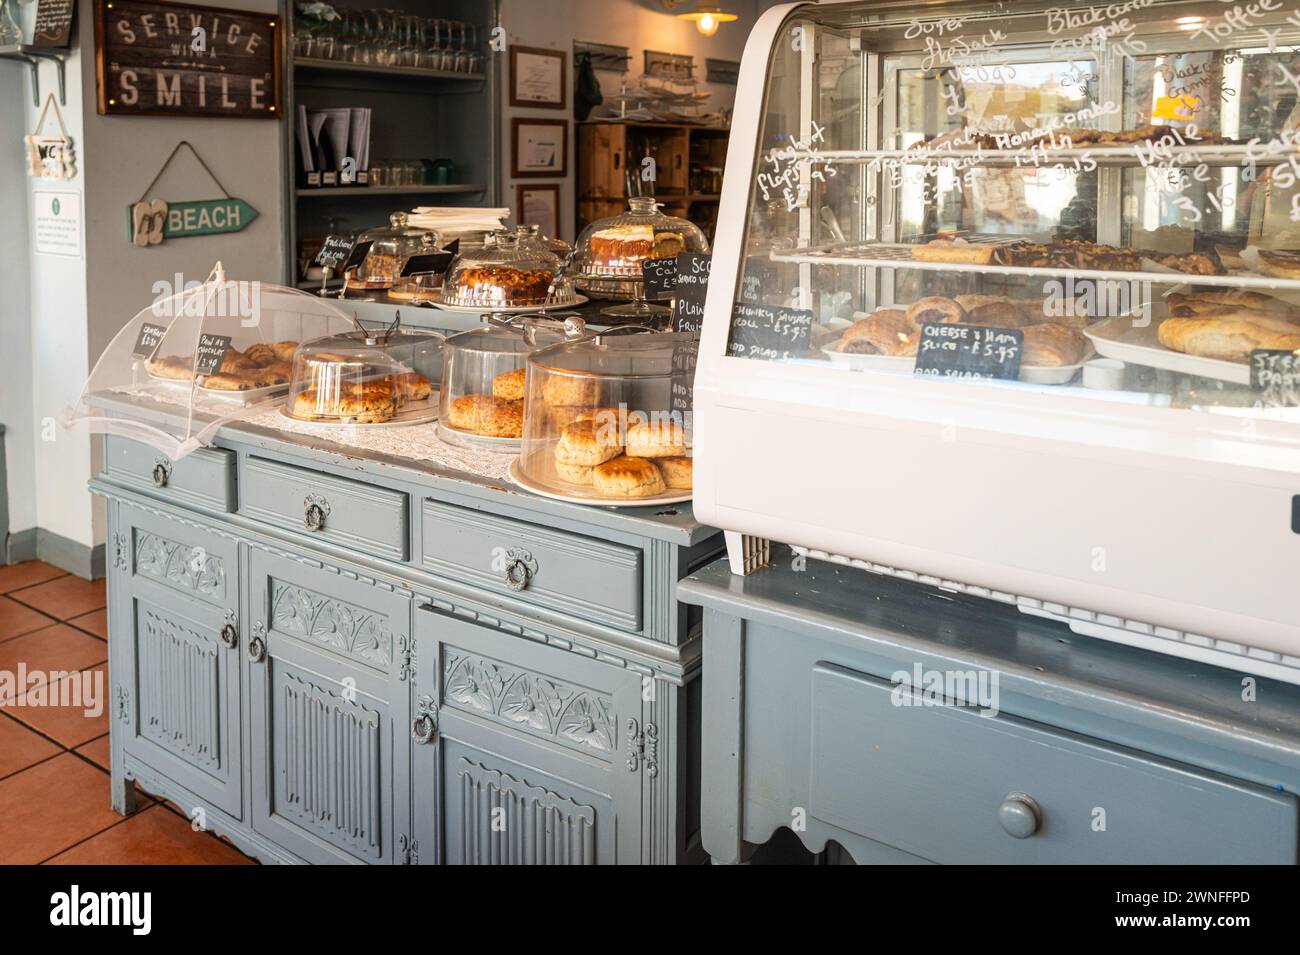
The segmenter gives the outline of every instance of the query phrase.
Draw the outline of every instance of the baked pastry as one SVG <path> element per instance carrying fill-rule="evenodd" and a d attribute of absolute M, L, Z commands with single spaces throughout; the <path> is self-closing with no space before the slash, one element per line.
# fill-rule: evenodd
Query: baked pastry
<path fill-rule="evenodd" d="M 589 466 L 569 464 L 556 460 L 555 465 L 557 475 L 563 480 L 569 483 L 584 486 L 589 486 L 593 484 L 593 466 Z"/>
<path fill-rule="evenodd" d="M 686 250 L 684 238 L 675 232 L 661 232 L 654 235 L 654 241 L 653 258 L 658 259 L 675 257 Z"/>
<path fill-rule="evenodd" d="M 1158 341 L 1167 348 L 1191 355 L 1243 363 L 1248 361 L 1250 352 L 1256 349 L 1276 349 L 1291 350 L 1300 349 L 1300 327 L 1286 320 L 1256 313 L 1233 313 L 1209 318 L 1170 318 L 1161 323 L 1157 333 Z"/>
<path fill-rule="evenodd" d="M 494 396 L 511 400 L 521 400 L 525 398 L 526 368 L 523 367 L 499 374 L 494 377 L 492 387 L 492 392 Z"/>
<path fill-rule="evenodd" d="M 961 321 L 966 324 L 998 328 L 1017 328 L 1042 322 L 1044 318 L 1040 303 L 1031 311 L 1022 307 L 1017 303 L 1009 301 L 993 302 L 981 305 L 967 313 Z"/>
<path fill-rule="evenodd" d="M 1042 323 L 1024 327 L 1021 364 L 1031 366 L 1051 366 L 1055 367 L 1079 364 L 1090 351 L 1090 342 L 1082 333 L 1075 329 L 1059 323 Z"/>
<path fill-rule="evenodd" d="M 347 424 L 381 423 L 392 419 L 396 412 L 396 400 L 391 390 L 377 389 L 367 389 L 352 391 L 336 396 L 312 388 L 295 395 L 290 413 L 293 417 L 306 420 L 321 420 Z"/>
<path fill-rule="evenodd" d="M 290 383 L 292 375 L 292 366 L 287 362 L 275 361 L 256 371 L 253 376 L 257 387 L 266 387 Z"/>
<path fill-rule="evenodd" d="M 663 493 L 666 487 L 662 474 L 653 462 L 640 457 L 621 455 L 596 466 L 593 470 L 593 483 L 596 490 L 605 496 L 630 498 L 654 496 Z"/>
<path fill-rule="evenodd" d="M 543 385 L 543 399 L 550 406 L 593 406 L 599 401 L 601 386 L 600 381 L 594 376 L 577 373 L 559 373 L 548 375 Z"/>
<path fill-rule="evenodd" d="M 687 451 L 685 431 L 681 423 L 675 420 L 658 417 L 648 421 L 639 421 L 634 424 L 629 423 L 626 433 L 626 446 L 628 455 L 636 458 L 651 458 L 684 456 Z"/>
<path fill-rule="evenodd" d="M 668 489 L 692 490 L 693 465 L 691 457 L 668 457 L 655 460 Z"/>
<path fill-rule="evenodd" d="M 842 353 L 893 356 L 915 356 L 918 350 L 919 338 L 919 327 L 910 321 L 904 311 L 896 309 L 882 309 L 855 323 L 844 332 L 836 346 L 836 350 Z"/>
<path fill-rule="evenodd" d="M 954 263 L 985 264 L 991 263 L 996 246 L 970 243 L 951 239 L 935 239 L 926 244 L 913 246 L 911 252 L 913 258 L 919 261 Z"/>
<path fill-rule="evenodd" d="M 200 386 L 206 390 L 229 391 L 246 391 L 258 387 L 256 378 L 253 374 L 243 373 L 225 373 L 219 372 L 201 379 Z"/>
<path fill-rule="evenodd" d="M 287 362 L 292 360 L 298 348 L 298 342 L 294 341 L 287 340 L 276 342 L 271 344 L 271 348 L 274 352 L 278 360 Z"/>
<path fill-rule="evenodd" d="M 415 372 L 405 372 L 392 376 L 386 376 L 383 381 L 391 387 L 395 385 L 395 390 L 401 402 L 423 400 L 429 398 L 432 392 L 432 384 L 428 378 Z"/>
<path fill-rule="evenodd" d="M 249 347 L 244 354 L 247 359 L 262 367 L 266 367 L 279 360 L 274 350 L 270 345 L 262 343 L 258 343 Z"/>
<path fill-rule="evenodd" d="M 450 299 L 461 304 L 509 306 L 537 304 L 545 304 L 553 279 L 552 272 L 538 269 L 522 269 L 497 265 L 464 269 L 456 275 Z"/>
<path fill-rule="evenodd" d="M 555 451 L 555 458 L 558 463 L 591 467 L 618 456 L 623 450 L 622 440 L 616 420 L 598 423 L 591 418 L 581 418 L 563 429 Z"/>
<path fill-rule="evenodd" d="M 1010 301 L 1009 296 L 992 294 L 962 294 L 953 296 L 953 300 L 964 310 L 968 312 L 984 305 L 996 303 L 1002 303 Z"/>
<path fill-rule="evenodd" d="M 1293 279 L 1300 278 L 1300 252 L 1269 250 L 1260 249 L 1258 253 L 1258 271 L 1268 276 Z"/>
<path fill-rule="evenodd" d="M 925 322 L 938 323 L 958 323 L 964 321 L 966 314 L 964 310 L 955 300 L 946 297 L 932 296 L 920 299 L 909 307 L 906 314 L 909 321 L 918 328 Z"/>
<path fill-rule="evenodd" d="M 464 395 L 451 401 L 447 424 L 454 429 L 491 437 L 517 438 L 522 436 L 523 416 L 523 401 L 510 400 L 488 395 Z"/>
<path fill-rule="evenodd" d="M 590 237 L 588 245 L 593 263 L 599 268 L 623 268 L 639 266 L 641 261 L 655 257 L 655 232 L 650 224 L 628 224 L 599 230 Z"/>
<path fill-rule="evenodd" d="M 171 380 L 188 380 L 193 378 L 193 359 L 184 359 L 177 356 L 170 356 L 162 358 L 154 358 L 147 361 L 146 366 L 147 370 L 153 377 Z"/>
<path fill-rule="evenodd" d="M 234 374 L 254 372 L 261 367 L 258 363 L 249 359 L 237 349 L 229 346 L 216 372 L 227 374 Z"/>
<path fill-rule="evenodd" d="M 1242 256 L 1243 249 L 1235 248 L 1221 244 L 1215 244 L 1215 251 L 1220 261 L 1226 268 L 1233 269 L 1244 269 L 1246 266 Z"/>

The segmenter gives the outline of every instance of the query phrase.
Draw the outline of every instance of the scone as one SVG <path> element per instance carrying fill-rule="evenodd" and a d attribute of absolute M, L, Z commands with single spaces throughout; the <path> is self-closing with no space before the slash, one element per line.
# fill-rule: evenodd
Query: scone
<path fill-rule="evenodd" d="M 522 436 L 523 414 L 523 402 L 510 400 L 488 395 L 464 395 L 452 401 L 449 410 L 447 423 L 450 428 L 490 437 L 517 438 Z"/>
<path fill-rule="evenodd" d="M 653 462 L 639 457 L 621 455 L 596 466 L 593 470 L 593 483 L 596 490 L 604 496 L 629 498 L 646 497 L 662 494 L 666 488 L 662 474 Z"/>
<path fill-rule="evenodd" d="M 667 488 L 671 489 L 692 490 L 692 477 L 693 467 L 691 457 L 667 457 L 654 460 L 658 466 Z"/>
<path fill-rule="evenodd" d="M 502 373 L 494 377 L 492 387 L 493 396 L 509 400 L 521 400 L 525 398 L 526 369 L 522 367 L 511 371 Z"/>
<path fill-rule="evenodd" d="M 588 486 L 593 485 L 593 467 L 589 466 L 567 464 L 556 460 L 555 467 L 557 474 L 562 480 L 575 485 Z"/>
<path fill-rule="evenodd" d="M 652 458 L 684 456 L 687 452 L 685 433 L 680 422 L 669 420 L 654 420 L 628 425 L 626 443 L 627 455 L 636 458 Z"/>
<path fill-rule="evenodd" d="M 337 419 L 344 423 L 381 423 L 391 420 L 396 413 L 396 399 L 392 392 L 371 391 L 359 394 L 347 395 L 340 398 L 337 403 Z"/>
<path fill-rule="evenodd" d="M 557 406 L 594 406 L 600 399 L 600 381 L 593 376 L 573 374 L 550 374 L 543 385 L 543 398 L 548 405 Z"/>
<path fill-rule="evenodd" d="M 400 394 L 403 400 L 417 401 L 429 398 L 432 392 L 432 385 L 428 378 L 415 372 L 406 372 L 397 374 L 395 381 L 395 388 Z"/>
<path fill-rule="evenodd" d="M 313 388 L 299 392 L 294 398 L 289 412 L 292 417 L 303 420 L 312 420 L 322 417 L 322 402 L 318 391 Z"/>
<path fill-rule="evenodd" d="M 622 449 L 617 422 L 597 424 L 592 418 L 583 418 L 563 428 L 555 453 L 557 463 L 590 467 L 603 463 L 619 455 Z"/>

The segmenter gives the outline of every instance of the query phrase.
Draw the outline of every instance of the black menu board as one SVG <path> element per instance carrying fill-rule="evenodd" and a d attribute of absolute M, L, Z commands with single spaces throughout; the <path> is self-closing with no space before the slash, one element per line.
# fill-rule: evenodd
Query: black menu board
<path fill-rule="evenodd" d="M 728 355 L 761 360 L 782 360 L 806 355 L 809 347 L 813 315 L 810 310 L 778 306 L 767 306 L 737 302 L 733 307 Z"/>
<path fill-rule="evenodd" d="M 400 277 L 406 277 L 418 274 L 431 273 L 442 274 L 446 272 L 455 256 L 452 252 L 441 251 L 441 252 L 413 255 L 407 260 L 400 273 Z"/>
<path fill-rule="evenodd" d="M 72 23 L 75 11 L 75 0 L 38 0 L 35 22 L 33 28 L 32 46 L 51 49 L 69 48 L 70 44 Z"/>
<path fill-rule="evenodd" d="M 358 242 L 352 249 L 345 262 L 342 271 L 345 273 L 356 267 L 361 265 L 373 244 L 373 241 Z"/>
<path fill-rule="evenodd" d="M 678 267 L 676 257 L 668 258 L 643 260 L 641 266 L 646 300 L 654 301 L 673 297 L 676 288 Z"/>
<path fill-rule="evenodd" d="M 1019 329 L 986 327 L 970 325 L 926 322 L 922 326 L 914 375 L 923 376 L 976 379 L 1014 379 L 1018 378 L 1023 348 L 1023 332 Z"/>
<path fill-rule="evenodd" d="M 1285 390 L 1294 391 L 1300 389 L 1300 354 L 1293 350 L 1267 349 L 1254 349 L 1249 356 L 1251 387 L 1257 390 Z"/>
<path fill-rule="evenodd" d="M 711 256 L 687 252 L 677 255 L 677 273 L 672 326 L 673 331 L 689 332 L 698 335 L 701 331 L 704 314 L 704 309 L 711 269 Z"/>
<path fill-rule="evenodd" d="M 698 351 L 694 342 L 682 342 L 675 347 L 672 358 L 671 394 L 670 399 L 672 412 L 682 416 L 683 421 L 690 420 L 683 417 L 693 410 L 693 382 L 697 363 Z"/>
<path fill-rule="evenodd" d="M 219 368 L 231 343 L 231 337 L 206 333 L 201 333 L 197 347 L 195 361 L 195 374 L 202 376 L 211 375 Z"/>
<path fill-rule="evenodd" d="M 337 273 L 340 264 L 347 260 L 353 247 L 353 239 L 345 235 L 329 235 L 325 239 L 320 250 L 314 260 L 314 264 L 323 268 L 328 268 Z"/>
<path fill-rule="evenodd" d="M 166 326 L 143 322 L 131 354 L 135 358 L 148 360 L 153 358 L 167 330 Z"/>

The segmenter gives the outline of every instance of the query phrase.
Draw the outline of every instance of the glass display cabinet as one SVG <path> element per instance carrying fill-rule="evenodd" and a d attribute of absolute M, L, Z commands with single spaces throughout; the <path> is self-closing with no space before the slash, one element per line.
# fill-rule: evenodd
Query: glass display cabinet
<path fill-rule="evenodd" d="M 745 535 L 788 542 L 805 553 L 1004 601 L 1091 634 L 1296 680 L 1300 665 L 1300 622 L 1290 597 L 1300 554 L 1300 17 L 1280 4 L 1139 0 L 1106 3 L 886 2 L 787 4 L 764 13 L 746 47 L 733 126 L 695 390 L 695 509 L 700 520 L 728 530 L 733 569 L 746 570 Z"/>

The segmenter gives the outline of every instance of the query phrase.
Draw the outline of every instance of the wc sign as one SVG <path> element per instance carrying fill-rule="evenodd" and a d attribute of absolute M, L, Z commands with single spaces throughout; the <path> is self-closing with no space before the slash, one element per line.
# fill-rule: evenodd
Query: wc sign
<path fill-rule="evenodd" d="M 217 199 L 164 202 L 160 200 L 138 202 L 128 207 L 128 240 L 139 246 L 156 244 L 166 239 L 202 236 L 242 231 L 258 214 L 257 210 L 244 200 L 232 197 Z"/>

